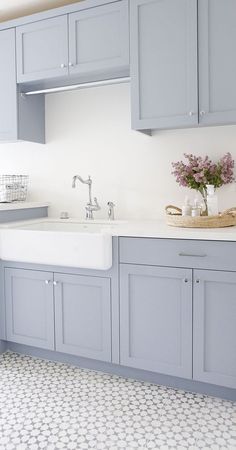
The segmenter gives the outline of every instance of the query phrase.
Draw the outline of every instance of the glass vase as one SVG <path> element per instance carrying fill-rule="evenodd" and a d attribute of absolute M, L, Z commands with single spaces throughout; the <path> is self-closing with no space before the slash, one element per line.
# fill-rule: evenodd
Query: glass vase
<path fill-rule="evenodd" d="M 203 201 L 204 209 L 201 214 L 203 216 L 208 216 L 208 212 L 207 195 L 207 190 L 206 188 L 202 188 L 197 191 L 201 194 Z"/>

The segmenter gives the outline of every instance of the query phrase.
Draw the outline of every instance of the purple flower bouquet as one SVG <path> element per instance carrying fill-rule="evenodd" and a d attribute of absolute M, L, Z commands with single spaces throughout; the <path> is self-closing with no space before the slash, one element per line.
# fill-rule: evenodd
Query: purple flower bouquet
<path fill-rule="evenodd" d="M 214 185 L 215 188 L 219 188 L 223 185 L 231 183 L 235 180 L 234 175 L 234 161 L 230 153 L 228 152 L 217 162 L 215 163 L 210 160 L 208 156 L 204 157 L 198 157 L 191 154 L 183 154 L 187 161 L 187 163 L 180 161 L 172 163 L 173 171 L 172 173 L 175 177 L 178 184 L 183 187 L 186 187 L 197 190 L 202 195 L 205 205 L 205 210 L 207 215 L 207 190 L 206 185 Z"/>

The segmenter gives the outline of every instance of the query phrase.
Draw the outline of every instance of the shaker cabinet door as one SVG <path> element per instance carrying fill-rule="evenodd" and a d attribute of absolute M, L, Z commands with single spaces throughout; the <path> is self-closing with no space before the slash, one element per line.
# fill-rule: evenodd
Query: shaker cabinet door
<path fill-rule="evenodd" d="M 235 83 L 236 77 L 236 55 L 235 51 L 236 33 L 236 0 L 199 0 L 199 98 L 200 124 L 205 125 L 212 125 L 236 123 L 236 87 Z"/>
<path fill-rule="evenodd" d="M 15 29 L 10 29 L 8 30 L 0 31 L 0 57 L 1 61 L 0 76 L 0 141 L 17 140 L 17 91 L 16 82 L 15 59 L 16 55 L 15 50 Z"/>
<path fill-rule="evenodd" d="M 110 285 L 110 279 L 89 276 L 71 275 L 61 274 L 59 273 L 54 275 L 55 285 L 55 305 L 56 337 L 56 350 L 61 352 L 88 358 L 111 362 L 111 308 Z"/>
<path fill-rule="evenodd" d="M 120 334 L 120 363 L 123 365 L 160 373 L 188 378 L 192 378 L 192 271 L 188 269 L 182 269 L 132 265 L 128 264 L 121 264 L 120 305 L 120 323 L 121 327 Z"/>
<path fill-rule="evenodd" d="M 46 79 L 68 75 L 68 20 L 67 15 L 56 17 L 27 24 L 16 28 L 17 58 L 17 82 L 21 83 Z"/>
<path fill-rule="evenodd" d="M 7 340 L 26 345 L 52 350 L 54 349 L 54 317 L 53 294 L 53 274 L 48 272 L 19 269 L 13 269 L 7 268 L 5 271 L 5 291 L 6 313 L 6 320 Z"/>
<path fill-rule="evenodd" d="M 45 112 L 44 95 L 39 95 L 37 97 L 22 97 L 17 87 L 16 72 L 15 29 L 0 31 L 0 59 L 1 63 L 0 70 L 0 143 L 5 142 L 21 140 L 43 143 L 45 142 Z"/>
<path fill-rule="evenodd" d="M 77 74 L 90 76 L 98 75 L 103 73 L 107 76 L 129 74 L 129 13 L 127 0 L 123 0 L 73 13 L 69 15 L 69 31 L 70 75 Z"/>
<path fill-rule="evenodd" d="M 184 127 L 198 125 L 198 92 L 197 69 L 197 0 L 131 0 L 130 5 L 131 47 L 131 88 L 132 110 L 132 125 L 134 129 L 141 130 Z"/>
<path fill-rule="evenodd" d="M 232 388 L 236 388 L 236 273 L 232 272 L 222 272 L 202 270 L 195 270 L 194 275 L 194 327 L 193 340 L 194 344 L 193 357 L 193 378 L 196 380 Z"/>

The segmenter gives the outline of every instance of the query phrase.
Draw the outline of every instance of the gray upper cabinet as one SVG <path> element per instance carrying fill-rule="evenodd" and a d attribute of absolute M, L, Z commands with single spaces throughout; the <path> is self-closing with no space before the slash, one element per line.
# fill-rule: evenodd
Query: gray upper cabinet
<path fill-rule="evenodd" d="M 18 91 L 16 81 L 16 61 L 15 38 L 15 28 L 0 31 L 0 58 L 1 62 L 0 77 L 0 142 L 23 140 L 41 143 L 45 143 L 45 119 L 44 96 L 40 95 L 36 97 L 22 97 Z"/>
<path fill-rule="evenodd" d="M 15 55 L 15 29 L 11 29 L 0 32 L 0 57 L 1 61 L 0 80 L 0 140 L 15 140 L 17 132 L 17 95 L 16 78 Z"/>
<path fill-rule="evenodd" d="M 188 269 L 180 269 L 124 264 L 121 267 L 120 304 L 120 363 L 127 366 L 187 378 L 192 378 L 192 271 Z"/>
<path fill-rule="evenodd" d="M 27 91 L 122 77 L 131 75 L 131 109 L 133 129 L 147 131 L 154 129 L 165 129 L 236 123 L 236 91 L 235 87 L 236 71 L 235 45 L 236 37 L 236 0 L 127 0 L 99 0 L 91 6 L 92 2 L 84 0 L 73 7 L 72 5 L 26 18 L 17 20 L 15 28 L 7 29 L 7 24 L 0 25 L 0 56 L 1 60 L 0 87 L 0 141 L 21 139 L 36 142 L 44 142 L 44 96 L 23 100 L 18 91 Z"/>
<path fill-rule="evenodd" d="M 16 28 L 17 58 L 17 79 L 18 83 L 22 83 L 32 81 L 58 77 L 68 75 L 68 15 L 61 16 L 27 24 Z"/>
<path fill-rule="evenodd" d="M 125 0 L 80 11 L 69 15 L 69 62 L 71 75 L 76 74 L 91 76 L 104 73 L 106 77 L 116 75 L 129 74 L 129 20 L 128 1 Z"/>
<path fill-rule="evenodd" d="M 54 349 L 54 317 L 53 294 L 53 274 L 39 271 L 15 269 L 5 269 L 5 290 L 6 312 L 6 340 L 36 347 L 52 350 Z"/>
<path fill-rule="evenodd" d="M 236 74 L 236 60 L 235 53 L 236 31 L 235 19 L 236 17 L 236 4 L 235 0 L 199 0 L 199 95 L 200 123 L 203 125 L 211 125 L 236 123 L 236 90 L 235 86 Z"/>
<path fill-rule="evenodd" d="M 58 86 L 60 77 L 63 77 L 63 83 L 69 83 L 69 74 L 79 81 L 92 81 L 104 78 L 129 75 L 129 15 L 128 0 L 123 0 L 112 3 L 85 9 L 81 9 L 77 12 L 34 22 L 17 27 L 16 31 L 17 53 L 17 83 L 38 82 L 43 81 L 50 82 L 50 86 Z"/>
<path fill-rule="evenodd" d="M 230 272 L 224 272 L 197 270 L 194 273 L 194 327 L 193 342 L 194 340 L 193 379 L 232 388 L 236 389 L 236 284 L 236 273 Z"/>
<path fill-rule="evenodd" d="M 197 0 L 132 0 L 130 4 L 131 48 L 131 88 L 132 110 L 132 128 L 140 130 L 183 127 L 198 125 L 197 49 Z"/>
<path fill-rule="evenodd" d="M 56 350 L 62 352 L 88 358 L 111 362 L 111 308 L 110 279 L 97 277 L 60 274 L 54 274 L 55 290 L 55 312 L 56 334 Z"/>

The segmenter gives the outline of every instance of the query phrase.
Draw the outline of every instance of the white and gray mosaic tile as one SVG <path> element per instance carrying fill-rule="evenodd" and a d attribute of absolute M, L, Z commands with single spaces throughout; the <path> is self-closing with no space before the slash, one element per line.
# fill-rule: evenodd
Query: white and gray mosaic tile
<path fill-rule="evenodd" d="M 78 368 L 64 364 L 56 363 L 7 352 L 0 357 L 0 450 L 54 450 L 58 449 L 133 450 L 156 449 L 165 450 L 174 449 L 185 450 L 209 449 L 216 450 L 236 450 L 236 404 L 231 402 L 127 379 Z"/>

